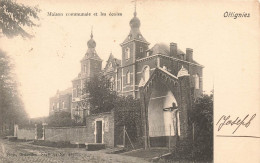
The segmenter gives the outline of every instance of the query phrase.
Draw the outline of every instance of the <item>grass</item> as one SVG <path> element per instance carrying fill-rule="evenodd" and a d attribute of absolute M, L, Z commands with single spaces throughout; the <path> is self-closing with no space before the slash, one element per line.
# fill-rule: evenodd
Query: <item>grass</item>
<path fill-rule="evenodd" d="M 147 159 L 151 159 L 155 157 L 157 157 L 164 154 L 168 153 L 170 151 L 166 148 L 152 148 L 148 150 L 144 150 L 144 149 L 131 152 L 127 152 L 125 155 L 136 157 Z"/>

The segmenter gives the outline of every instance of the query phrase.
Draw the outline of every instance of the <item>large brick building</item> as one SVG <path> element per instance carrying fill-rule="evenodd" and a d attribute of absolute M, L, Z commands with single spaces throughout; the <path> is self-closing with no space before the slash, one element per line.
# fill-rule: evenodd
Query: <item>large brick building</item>
<path fill-rule="evenodd" d="M 78 115 L 83 118 L 89 114 L 89 109 L 90 105 L 86 100 L 81 100 L 88 97 L 87 93 L 82 95 L 82 91 L 85 81 L 97 74 L 104 73 L 111 82 L 112 89 L 116 91 L 120 94 L 126 96 L 130 95 L 140 100 L 142 104 L 143 126 L 144 130 L 144 135 L 147 144 L 155 145 L 159 142 L 163 144 L 166 137 L 179 135 L 182 138 L 187 138 L 190 134 L 190 129 L 191 125 L 188 117 L 188 113 L 192 106 L 193 99 L 195 99 L 201 95 L 203 90 L 203 66 L 196 62 L 193 58 L 193 49 L 189 48 L 184 52 L 178 48 L 176 43 L 169 43 L 168 45 L 163 43 L 156 43 L 153 47 L 149 48 L 150 43 L 145 39 L 140 30 L 141 23 L 135 11 L 134 16 L 130 21 L 130 32 L 121 44 L 122 54 L 122 60 L 115 58 L 111 53 L 104 69 L 102 71 L 102 61 L 96 51 L 96 44 L 91 31 L 91 39 L 87 42 L 88 49 L 81 62 L 81 71 L 78 75 L 72 82 L 73 87 L 72 100 L 72 107 L 71 111 L 72 115 Z M 173 110 L 173 103 L 177 106 Z"/>

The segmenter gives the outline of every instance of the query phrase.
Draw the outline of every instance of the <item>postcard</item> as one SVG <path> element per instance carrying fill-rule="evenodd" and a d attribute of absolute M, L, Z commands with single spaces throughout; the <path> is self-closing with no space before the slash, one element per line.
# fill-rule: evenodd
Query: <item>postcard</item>
<path fill-rule="evenodd" d="M 112 0 L 91 1 L 75 0 L 48 0 L 42 1 L 30 0 L 0 0 L 0 142 L 0 162 L 73 162 L 210 162 L 221 163 L 260 162 L 259 152 L 260 148 L 260 31 L 260 18 L 259 1 L 254 0 L 236 1 L 231 0 L 225 1 L 182 1 L 130 0 L 126 1 Z"/>

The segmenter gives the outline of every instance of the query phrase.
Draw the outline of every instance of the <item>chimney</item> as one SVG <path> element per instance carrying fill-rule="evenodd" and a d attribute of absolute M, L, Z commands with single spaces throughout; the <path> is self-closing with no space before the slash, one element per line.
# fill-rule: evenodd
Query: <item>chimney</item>
<path fill-rule="evenodd" d="M 177 58 L 177 43 L 170 43 L 170 56 L 175 57 L 173 58 Z"/>
<path fill-rule="evenodd" d="M 186 48 L 186 59 L 188 62 L 192 62 L 193 60 L 193 49 L 189 48 Z"/>

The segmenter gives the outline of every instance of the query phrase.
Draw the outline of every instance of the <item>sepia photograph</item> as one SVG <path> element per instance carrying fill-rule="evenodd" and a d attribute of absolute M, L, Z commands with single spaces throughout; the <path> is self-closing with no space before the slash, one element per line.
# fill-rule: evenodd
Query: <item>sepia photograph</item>
<path fill-rule="evenodd" d="M 225 162 L 259 162 L 256 154 L 260 146 L 259 94 L 260 84 L 259 77 L 259 1 L 229 1 L 225 2 L 136 0 L 122 1 L 117 0 L 97 1 L 48 0 L 44 1 L 28 0 L 0 0 L 0 146 L 0 163 L 18 162 L 31 163 L 38 162 L 69 162 L 121 162 L 129 163 L 144 162 L 202 163 Z M 244 143 L 251 146 L 249 153 L 245 153 Z M 232 150 L 243 153 L 235 159 L 235 154 Z M 236 149 L 237 142 L 240 142 L 241 148 Z M 253 81 L 252 72 L 257 74 Z M 253 157 L 245 157 L 251 152 Z M 246 60 L 244 53 L 248 53 Z"/>

